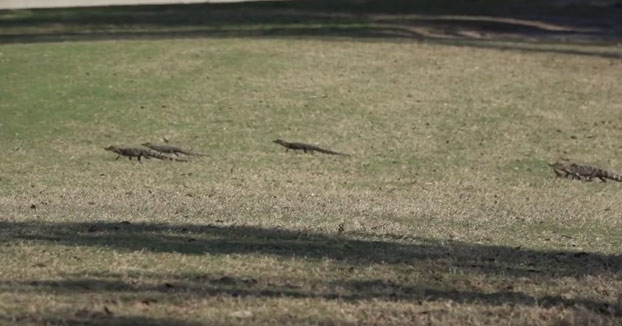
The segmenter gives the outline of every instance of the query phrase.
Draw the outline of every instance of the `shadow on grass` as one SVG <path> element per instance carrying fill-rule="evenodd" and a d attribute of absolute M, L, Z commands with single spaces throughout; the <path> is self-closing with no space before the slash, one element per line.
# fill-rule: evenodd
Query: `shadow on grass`
<path fill-rule="evenodd" d="M 565 49 L 557 46 L 561 43 L 589 45 L 608 44 L 622 40 L 622 6 L 598 7 L 585 0 L 582 4 L 564 6 L 544 4 L 540 1 L 518 1 L 476 2 L 420 0 L 416 1 L 394 0 L 342 1 L 318 0 L 314 1 L 270 1 L 224 4 L 141 6 L 0 11 L 0 43 L 16 43 L 125 39 L 164 39 L 218 37 L 294 37 L 298 38 L 319 37 L 323 39 L 347 38 L 354 39 L 413 40 L 449 45 L 602 56 L 612 58 L 622 58 L 620 51 L 607 52 L 586 48 Z"/>
<path fill-rule="evenodd" d="M 46 316 L 42 316 L 26 315 L 8 318 L 5 318 L 0 315 L 0 323 L 7 322 L 5 325 L 43 325 L 52 326 L 56 325 L 71 326 L 127 326 L 131 325 L 150 326 L 166 326 L 173 325 L 184 326 L 195 325 L 180 320 L 172 319 L 156 319 L 140 316 L 114 316 L 114 314 L 107 313 L 103 311 L 92 311 L 81 310 L 72 313 L 62 312 L 57 312 L 52 315 Z"/>
<path fill-rule="evenodd" d="M 622 255 L 606 255 L 595 253 L 563 251 L 541 251 L 490 245 L 471 244 L 461 242 L 414 238 L 397 241 L 383 241 L 363 240 L 375 237 L 373 235 L 349 233 L 342 235 L 329 235 L 303 231 L 297 232 L 275 228 L 269 229 L 251 226 L 188 225 L 175 225 L 150 223 L 124 224 L 103 222 L 98 224 L 78 223 L 22 223 L 0 222 L 0 228 L 6 235 L 2 242 L 21 240 L 69 245 L 109 247 L 129 251 L 145 250 L 155 252 L 177 253 L 192 255 L 215 254 L 252 254 L 282 257 L 294 257 L 317 260 L 326 258 L 354 265 L 387 264 L 398 265 L 413 265 L 431 261 L 446 267 L 486 274 L 494 274 L 545 279 L 569 276 L 597 275 L 603 273 L 622 272 Z"/>
<path fill-rule="evenodd" d="M 490 292 L 470 290 L 440 289 L 424 284 L 402 284 L 392 281 L 379 279 L 369 280 L 346 280 L 304 281 L 304 285 L 293 284 L 272 279 L 261 279 L 245 277 L 208 275 L 204 274 L 182 275 L 140 274 L 140 281 L 128 281 L 126 277 L 103 273 L 96 277 L 82 276 L 71 276 L 62 280 L 41 280 L 16 283 L 0 283 L 0 289 L 20 293 L 52 293 L 56 295 L 76 295 L 94 293 L 126 298 L 134 303 L 166 303 L 172 300 L 198 300 L 213 297 L 248 298 L 282 298 L 336 300 L 355 303 L 364 301 L 377 300 L 392 302 L 405 301 L 421 304 L 422 302 L 451 301 L 460 304 L 476 304 L 490 306 L 518 305 L 525 306 L 576 308 L 583 308 L 598 314 L 610 317 L 622 317 L 622 307 L 617 303 L 581 298 L 565 298 L 556 295 L 534 296 L 510 289 Z"/>
<path fill-rule="evenodd" d="M 392 241 L 363 240 L 373 235 L 350 233 L 332 235 L 248 226 L 187 225 L 108 223 L 16 223 L 0 222 L 3 245 L 16 241 L 35 243 L 51 243 L 72 246 L 87 246 L 111 248 L 115 250 L 146 251 L 198 255 L 245 254 L 311 260 L 332 259 L 351 269 L 373 265 L 412 266 L 425 270 L 429 267 L 432 274 L 419 277 L 414 281 L 397 281 L 389 279 L 363 279 L 344 275 L 344 279 L 310 280 L 290 280 L 277 277 L 258 278 L 233 275 L 193 274 L 166 274 L 142 272 L 138 275 L 111 274 L 107 272 L 75 275 L 66 275 L 64 279 L 0 282 L 0 292 L 65 294 L 98 293 L 111 294 L 145 302 L 167 303 L 171 300 L 192 300 L 218 296 L 268 298 L 309 298 L 355 302 L 371 300 L 422 302 L 427 301 L 451 301 L 459 303 L 499 306 L 512 305 L 549 307 L 582 308 L 607 317 L 622 318 L 622 308 L 618 303 L 582 298 L 567 298 L 557 295 L 537 296 L 514 290 L 512 284 L 520 279 L 528 279 L 537 284 L 545 284 L 555 278 L 566 277 L 582 278 L 588 275 L 614 274 L 622 271 L 622 256 L 582 252 L 527 250 L 502 246 L 469 244 L 458 242 L 411 238 Z M 448 271 L 462 275 L 486 275 L 493 279 L 503 279 L 504 284 L 488 284 L 498 289 L 466 287 L 443 278 Z M 100 325 L 114 325 L 104 318 Z M 433 273 L 439 273 L 440 279 L 434 280 Z M 78 319 L 74 325 L 81 325 Z"/>

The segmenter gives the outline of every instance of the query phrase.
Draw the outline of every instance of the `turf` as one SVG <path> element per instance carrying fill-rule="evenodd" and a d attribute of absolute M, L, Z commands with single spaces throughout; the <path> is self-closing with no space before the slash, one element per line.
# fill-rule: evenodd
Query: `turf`
<path fill-rule="evenodd" d="M 580 182 L 555 178 L 545 163 L 565 158 L 622 172 L 621 49 L 610 43 L 532 42 L 502 39 L 488 40 L 513 45 L 505 50 L 473 44 L 471 38 L 446 41 L 355 35 L 252 35 L 111 39 L 34 39 L 27 36 L 41 32 L 31 18 L 30 27 L 6 27 L 3 34 L 22 35 L 0 44 L 0 167 L 0 324 L 57 325 L 423 325 L 614 325 L 622 323 L 622 234 L 618 183 Z M 111 144 L 133 145 L 166 140 L 209 155 L 186 163 L 119 159 L 102 148 Z M 308 142 L 353 155 L 348 157 L 291 153 L 270 141 L 277 138 Z M 5 22 L 20 13 L 2 12 Z M 45 17 L 49 11 L 33 11 L 33 17 Z"/>

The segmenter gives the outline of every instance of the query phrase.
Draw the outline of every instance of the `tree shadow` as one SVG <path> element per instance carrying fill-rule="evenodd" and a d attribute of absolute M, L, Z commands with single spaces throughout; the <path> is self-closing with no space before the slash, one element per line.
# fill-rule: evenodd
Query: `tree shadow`
<path fill-rule="evenodd" d="M 620 51 L 604 51 L 587 48 L 569 49 L 559 48 L 558 44 L 592 45 L 617 43 L 622 39 L 622 8 L 613 5 L 609 8 L 593 7 L 587 0 L 584 4 L 564 7 L 543 4 L 539 1 L 516 1 L 508 0 L 491 3 L 453 1 L 405 0 L 331 1 L 320 0 L 316 1 L 268 1 L 226 4 L 215 4 L 46 9 L 22 11 L 0 11 L 0 43 L 64 42 L 69 41 L 127 39 L 159 39 L 225 37 L 280 37 L 369 40 L 414 40 L 438 44 L 603 56 L 610 58 L 622 58 Z"/>
<path fill-rule="evenodd" d="M 16 223 L 0 221 L 0 227 L 5 234 L 0 243 L 19 240 L 38 242 L 48 242 L 65 245 L 93 246 L 109 247 L 121 250 L 162 252 L 192 255 L 215 254 L 254 254 L 279 257 L 295 257 L 307 259 L 329 259 L 355 265 L 388 264 L 412 265 L 431 261 L 453 268 L 485 274 L 546 279 L 568 276 L 574 277 L 622 272 L 622 255 L 608 255 L 596 253 L 565 251 L 542 251 L 502 246 L 464 243 L 465 242 L 418 238 L 404 239 L 398 235 L 383 235 L 402 239 L 398 241 L 380 241 L 364 240 L 378 235 L 355 233 L 329 235 L 306 231 L 294 231 L 277 228 L 265 228 L 250 226 L 196 225 L 192 224 L 176 225 L 157 223 L 119 223 L 103 222 L 95 224 L 87 223 Z"/>
<path fill-rule="evenodd" d="M 419 238 L 405 238 L 399 235 L 381 235 L 384 239 L 393 238 L 400 240 L 366 241 L 379 235 L 359 233 L 323 234 L 307 231 L 298 231 L 250 226 L 197 225 L 193 224 L 174 225 L 159 223 L 44 223 L 26 222 L 20 223 L 4 221 L 0 223 L 2 234 L 0 245 L 16 241 L 26 241 L 30 243 L 49 243 L 72 246 L 103 247 L 121 251 L 146 251 L 192 255 L 217 255 L 240 254 L 322 261 L 328 258 L 353 269 L 375 265 L 410 266 L 430 266 L 436 270 L 468 275 L 484 275 L 493 279 L 502 279 L 509 284 L 492 291 L 488 288 L 464 287 L 442 279 L 432 283 L 427 276 L 404 282 L 391 279 L 346 277 L 334 279 L 289 280 L 280 275 L 268 277 L 195 273 L 174 273 L 142 272 L 138 275 L 123 275 L 106 272 L 61 275 L 62 279 L 40 279 L 12 282 L 0 281 L 0 291 L 19 293 L 82 294 L 87 293 L 110 294 L 114 297 L 126 296 L 142 302 L 155 302 L 166 303 L 172 300 L 194 300 L 217 296 L 265 298 L 310 298 L 356 302 L 371 300 L 420 302 L 427 301 L 452 301 L 458 303 L 498 306 L 509 305 L 548 307 L 582 308 L 607 318 L 622 318 L 620 303 L 581 297 L 568 298 L 557 295 L 536 295 L 515 290 L 512 285 L 524 278 L 542 284 L 561 277 L 582 278 L 586 276 L 602 276 L 622 272 L 622 256 L 583 252 L 561 251 L 545 251 Z M 123 320 L 108 320 L 110 316 L 96 317 L 100 325 L 123 325 Z M 77 318 L 72 325 L 81 325 L 82 319 Z M 150 320 L 140 323 L 151 326 Z"/>
<path fill-rule="evenodd" d="M 0 315 L 0 322 L 7 322 L 7 325 L 34 325 L 38 324 L 50 326 L 58 325 L 67 326 L 134 326 L 138 325 L 143 326 L 165 326 L 174 325 L 185 326 L 194 325 L 181 320 L 166 318 L 159 318 L 155 319 L 142 316 L 115 316 L 114 313 L 108 313 L 104 311 L 95 311 L 79 310 L 72 313 L 61 311 L 46 315 L 36 315 L 31 314 L 9 317 L 4 317 Z"/>
<path fill-rule="evenodd" d="M 490 292 L 470 290 L 440 289 L 424 284 L 411 285 L 383 279 L 363 280 L 306 280 L 304 288 L 300 286 L 268 279 L 232 276 L 220 276 L 208 274 L 173 275 L 153 273 L 149 274 L 141 274 L 140 281 L 129 281 L 118 275 L 103 273 L 96 276 L 83 276 L 71 275 L 62 280 L 41 280 L 13 283 L 0 282 L 0 289 L 8 288 L 15 293 L 52 293 L 56 295 L 74 295 L 96 293 L 119 298 L 122 293 L 134 303 L 163 303 L 182 300 L 197 300 L 222 296 L 234 298 L 279 298 L 332 300 L 354 303 L 373 300 L 396 302 L 410 302 L 419 304 L 423 302 L 450 301 L 460 304 L 476 304 L 490 306 L 514 305 L 532 307 L 538 306 L 543 308 L 560 307 L 573 309 L 582 308 L 604 316 L 617 318 L 622 317 L 622 307 L 619 303 L 583 298 L 566 298 L 556 295 L 535 296 L 510 289 Z M 104 322 L 100 325 L 111 325 L 119 319 L 110 319 L 112 316 L 99 312 L 89 314 Z"/>

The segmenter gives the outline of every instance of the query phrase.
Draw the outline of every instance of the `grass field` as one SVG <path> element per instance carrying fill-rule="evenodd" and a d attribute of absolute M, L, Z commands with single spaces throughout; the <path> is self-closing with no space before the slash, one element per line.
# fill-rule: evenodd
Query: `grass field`
<path fill-rule="evenodd" d="M 211 35 L 213 26 L 200 31 L 169 22 L 174 31 L 147 24 L 148 37 L 132 34 L 139 28 L 120 20 L 109 26 L 71 19 L 82 14 L 123 17 L 128 9 L 96 9 L 0 12 L 0 254 L 0 325 L 622 325 L 622 228 L 620 184 L 556 179 L 546 163 L 565 158 L 622 172 L 622 48 L 609 39 L 561 43 L 538 33 L 548 41 L 533 42 L 533 34 L 478 40 L 467 38 L 414 38 L 377 34 L 385 27 L 356 21 L 324 29 L 329 22 L 296 22 L 304 31 L 297 35 L 288 24 L 266 28 L 263 21 L 239 33 Z M 187 163 L 119 159 L 102 148 L 111 144 L 133 145 L 165 139 L 210 155 Z M 288 152 L 271 141 L 277 138 L 309 142 L 354 155 L 348 158 Z M 218 15 L 217 7 L 243 22 L 246 12 L 237 7 L 196 6 L 192 13 Z M 153 7 L 170 19 L 184 20 L 172 7 Z M 112 34 L 91 35 L 97 25 Z M 45 20 L 57 13 L 61 23 Z M 411 16 L 390 16 L 399 22 Z"/>

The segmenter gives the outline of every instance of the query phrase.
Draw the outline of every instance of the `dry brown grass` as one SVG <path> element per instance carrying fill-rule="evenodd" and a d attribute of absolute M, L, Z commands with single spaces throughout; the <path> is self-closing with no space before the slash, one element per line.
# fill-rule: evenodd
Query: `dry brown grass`
<path fill-rule="evenodd" d="M 203 39 L 197 40 L 91 42 L 0 46 L 0 72 L 7 83 L 0 91 L 1 128 L 0 219 L 0 324 L 71 325 L 290 325 L 526 325 L 615 325 L 621 323 L 622 240 L 618 183 L 586 183 L 555 179 L 544 163 L 563 157 L 621 171 L 622 97 L 619 84 L 621 61 L 601 57 L 491 50 L 407 42 L 362 42 L 352 41 Z M 103 147 L 113 143 L 134 144 L 164 138 L 211 155 L 188 163 L 116 161 Z M 278 137 L 311 142 L 355 155 L 350 158 L 287 153 L 270 141 Z"/>

